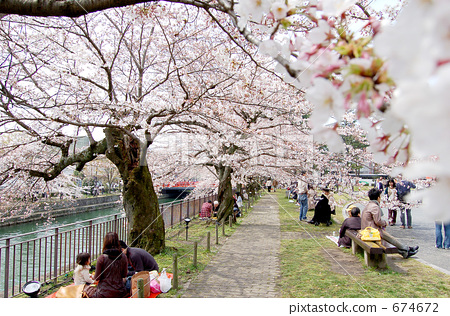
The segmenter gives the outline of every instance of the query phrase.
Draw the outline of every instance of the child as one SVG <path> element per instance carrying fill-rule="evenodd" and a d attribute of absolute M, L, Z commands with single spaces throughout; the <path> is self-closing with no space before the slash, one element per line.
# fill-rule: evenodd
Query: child
<path fill-rule="evenodd" d="M 90 254 L 88 253 L 83 252 L 83 253 L 78 254 L 76 261 L 78 265 L 77 266 L 74 271 L 74 275 L 73 276 L 75 285 L 90 284 L 94 282 L 89 273 L 90 267 L 91 269 L 90 262 Z"/>

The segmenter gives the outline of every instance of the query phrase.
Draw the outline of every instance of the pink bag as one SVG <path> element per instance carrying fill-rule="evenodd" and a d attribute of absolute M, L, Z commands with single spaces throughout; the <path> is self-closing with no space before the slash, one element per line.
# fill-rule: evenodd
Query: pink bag
<path fill-rule="evenodd" d="M 151 279 L 150 286 L 150 291 L 153 293 L 159 293 L 161 292 L 160 288 L 160 284 L 159 284 L 158 280 L 154 279 L 152 281 Z"/>

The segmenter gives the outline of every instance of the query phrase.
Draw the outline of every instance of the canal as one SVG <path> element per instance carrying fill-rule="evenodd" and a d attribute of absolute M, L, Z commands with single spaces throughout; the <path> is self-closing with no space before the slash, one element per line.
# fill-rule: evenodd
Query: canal
<path fill-rule="evenodd" d="M 59 217 L 52 219 L 49 222 L 45 217 L 41 220 L 33 222 L 25 223 L 3 227 L 0 227 L 0 246 L 4 246 L 5 244 L 4 238 L 14 238 L 14 243 L 22 242 L 23 241 L 40 237 L 44 237 L 47 235 L 46 231 L 53 232 L 54 228 L 61 226 L 72 224 L 70 228 L 71 229 L 83 227 L 88 225 L 88 223 L 79 223 L 89 220 L 101 217 L 108 216 L 112 217 L 117 214 L 124 215 L 122 211 L 122 206 L 118 205 L 117 207 L 69 215 Z M 175 199 L 159 199 L 160 204 L 173 202 Z M 38 232 L 33 234 L 22 237 L 19 236 L 27 233 Z M 94 225 L 96 222 L 94 219 Z"/>
<path fill-rule="evenodd" d="M 124 217 L 125 215 L 120 204 L 116 207 L 58 217 L 50 220 L 43 218 L 42 220 L 3 227 L 0 228 L 0 250 L 7 245 L 11 245 L 9 258 L 9 278 L 5 273 L 6 248 L 0 251 L 0 297 L 3 297 L 3 290 L 12 289 L 17 293 L 18 287 L 22 285 L 31 278 L 35 278 L 42 274 L 42 269 L 44 269 L 44 274 L 49 274 L 52 259 L 50 249 L 56 245 L 51 243 L 54 241 L 55 228 L 58 228 L 61 240 L 60 251 L 60 255 L 66 256 L 67 248 L 65 241 L 70 233 L 70 239 L 78 239 L 78 247 L 88 246 L 89 240 L 87 235 L 72 235 L 72 231 L 84 230 L 88 230 L 90 225 L 95 226 L 98 224 Z M 160 204 L 173 202 L 175 199 L 159 199 Z M 93 250 L 97 251 L 101 245 L 94 245 Z M 99 234 L 98 230 L 93 236 L 94 240 Z M 73 255 L 70 264 L 73 264 L 73 259 L 78 251 Z M 31 260 L 35 255 L 39 260 L 39 264 L 36 259 Z M 75 245 L 73 251 L 75 252 Z"/>

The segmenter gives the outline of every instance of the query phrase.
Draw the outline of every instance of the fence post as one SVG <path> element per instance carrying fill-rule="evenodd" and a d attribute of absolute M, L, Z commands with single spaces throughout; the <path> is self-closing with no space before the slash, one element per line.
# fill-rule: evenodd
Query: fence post
<path fill-rule="evenodd" d="M 144 282 L 143 278 L 139 278 L 137 281 L 138 294 L 138 298 L 144 298 Z"/>
<path fill-rule="evenodd" d="M 218 228 L 218 223 L 217 221 L 215 226 L 216 230 L 216 245 L 219 244 Z"/>
<path fill-rule="evenodd" d="M 198 241 L 194 242 L 194 250 L 193 263 L 194 267 L 197 267 L 197 254 L 198 246 L 198 242 L 196 242 Z"/>
<path fill-rule="evenodd" d="M 229 225 L 231 229 L 232 226 L 233 217 L 231 214 L 229 217 Z"/>
<path fill-rule="evenodd" d="M 57 278 L 58 270 L 57 272 L 58 266 L 58 242 L 59 228 L 55 228 L 55 238 L 54 255 L 54 279 L 55 285 L 57 282 Z"/>
<path fill-rule="evenodd" d="M 207 233 L 207 250 L 209 253 L 211 248 L 210 247 L 211 235 L 209 231 Z"/>
<path fill-rule="evenodd" d="M 177 253 L 174 253 L 173 256 L 173 287 L 176 291 L 178 288 L 178 260 Z"/>
<path fill-rule="evenodd" d="M 10 257 L 10 238 L 9 238 L 7 239 L 6 240 L 6 245 L 5 252 L 6 250 L 5 257 L 5 271 L 4 290 L 4 298 L 8 298 L 8 289 L 9 273 L 9 269 L 10 263 L 9 265 Z"/>
<path fill-rule="evenodd" d="M 222 235 L 225 236 L 225 219 L 222 219 L 222 224 L 221 222 L 222 226 Z"/>

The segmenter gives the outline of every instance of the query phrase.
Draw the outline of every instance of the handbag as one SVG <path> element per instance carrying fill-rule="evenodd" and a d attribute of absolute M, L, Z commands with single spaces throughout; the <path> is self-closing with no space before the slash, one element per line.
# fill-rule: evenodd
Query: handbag
<path fill-rule="evenodd" d="M 380 232 L 376 229 L 372 227 L 367 227 L 363 230 L 358 231 L 361 235 L 361 240 L 364 241 L 380 241 L 381 239 Z"/>

